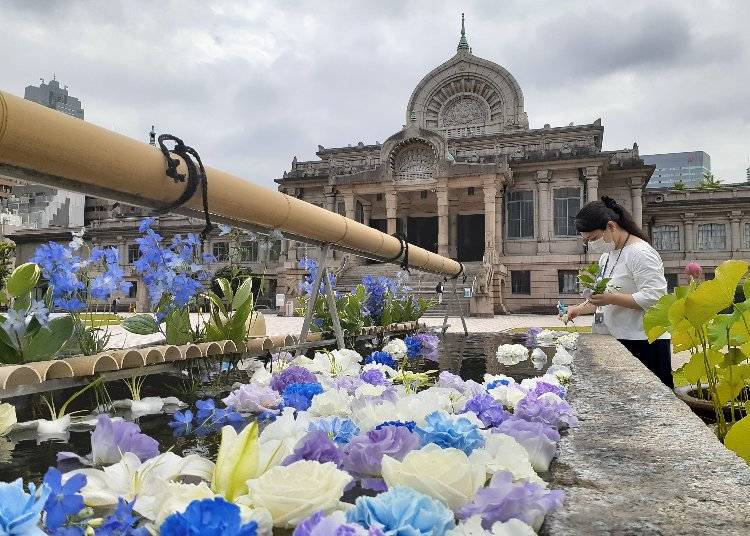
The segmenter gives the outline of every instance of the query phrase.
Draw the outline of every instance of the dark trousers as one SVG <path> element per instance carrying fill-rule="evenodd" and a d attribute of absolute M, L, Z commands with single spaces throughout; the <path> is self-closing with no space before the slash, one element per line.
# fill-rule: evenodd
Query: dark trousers
<path fill-rule="evenodd" d="M 646 340 L 619 340 L 623 345 L 669 388 L 674 388 L 671 361 L 671 341 L 668 339 L 658 339 L 654 343 L 650 343 Z"/>

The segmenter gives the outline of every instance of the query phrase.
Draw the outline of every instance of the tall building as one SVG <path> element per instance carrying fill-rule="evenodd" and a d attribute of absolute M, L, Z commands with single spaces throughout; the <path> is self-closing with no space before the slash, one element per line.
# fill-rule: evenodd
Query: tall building
<path fill-rule="evenodd" d="M 641 155 L 645 164 L 657 166 L 648 184 L 648 188 L 667 188 L 673 186 L 680 181 L 687 187 L 697 187 L 706 172 L 711 172 L 710 155 L 702 151 Z"/>
<path fill-rule="evenodd" d="M 45 85 L 43 78 L 39 87 L 29 85 L 25 89 L 24 99 L 33 101 L 66 114 L 76 117 L 80 119 L 84 119 L 84 112 L 80 100 L 69 95 L 67 86 L 60 87 L 59 82 L 54 78 Z"/>

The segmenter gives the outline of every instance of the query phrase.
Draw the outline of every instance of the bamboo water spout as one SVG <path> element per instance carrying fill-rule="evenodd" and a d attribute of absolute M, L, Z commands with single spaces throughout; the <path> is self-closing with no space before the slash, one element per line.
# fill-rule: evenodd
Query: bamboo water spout
<path fill-rule="evenodd" d="M 0 91 L 0 173 L 69 190 L 157 209 L 167 206 L 181 195 L 185 183 L 175 183 L 165 175 L 165 160 L 159 149 L 95 125 Z M 403 258 L 399 239 L 342 216 L 293 197 L 258 185 L 217 169 L 207 167 L 209 208 L 213 220 L 249 230 L 279 230 L 290 238 L 318 244 L 330 243 L 333 247 L 372 259 L 394 261 Z M 408 262 L 411 267 L 451 277 L 460 275 L 462 268 L 460 263 L 410 244 Z M 196 195 L 174 213 L 201 218 L 202 211 L 200 196 Z M 185 174 L 187 166 L 181 160 L 179 171 Z"/>

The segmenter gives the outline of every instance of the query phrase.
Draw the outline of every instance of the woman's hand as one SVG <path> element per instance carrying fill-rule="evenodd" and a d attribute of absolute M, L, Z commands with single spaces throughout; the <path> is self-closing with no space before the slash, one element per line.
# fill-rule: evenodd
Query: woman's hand
<path fill-rule="evenodd" d="M 614 303 L 615 299 L 615 293 L 603 293 L 601 294 L 594 294 L 589 297 L 588 300 L 589 303 L 597 307 L 601 306 L 610 305 Z"/>
<path fill-rule="evenodd" d="M 579 305 L 572 305 L 574 306 L 569 306 L 567 312 L 568 316 L 568 320 L 572 322 L 573 320 L 582 314 L 582 307 Z"/>

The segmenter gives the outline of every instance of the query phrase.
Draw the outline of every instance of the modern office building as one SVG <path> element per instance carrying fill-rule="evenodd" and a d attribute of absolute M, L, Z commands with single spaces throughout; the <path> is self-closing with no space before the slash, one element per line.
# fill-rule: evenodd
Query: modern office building
<path fill-rule="evenodd" d="M 710 156 L 703 151 L 657 154 L 640 156 L 646 165 L 655 165 L 656 168 L 648 184 L 647 188 L 667 188 L 672 187 L 677 183 L 682 182 L 687 188 L 697 187 L 703 178 L 705 173 L 711 171 Z"/>
<path fill-rule="evenodd" d="M 40 86 L 28 86 L 25 88 L 24 99 L 33 101 L 66 114 L 76 117 L 80 119 L 84 119 L 84 112 L 79 99 L 69 95 L 67 86 L 61 87 L 58 81 L 54 78 L 46 84 L 42 78 Z"/>

